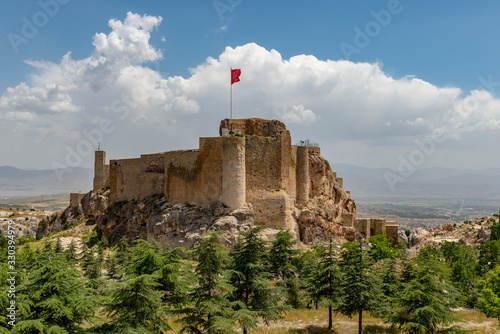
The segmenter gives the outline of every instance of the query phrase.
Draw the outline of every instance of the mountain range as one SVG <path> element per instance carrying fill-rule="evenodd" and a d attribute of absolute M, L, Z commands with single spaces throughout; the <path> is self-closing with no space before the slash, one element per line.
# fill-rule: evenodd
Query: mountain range
<path fill-rule="evenodd" d="M 473 170 L 442 168 L 428 168 L 418 169 L 406 177 L 395 171 L 385 168 L 368 168 L 345 164 L 333 164 L 332 168 L 343 181 L 344 188 L 350 191 L 353 198 L 359 201 L 368 201 L 372 199 L 390 198 L 428 199 L 437 198 L 487 200 L 500 201 L 500 168 L 492 168 L 481 170 Z M 0 195 L 15 196 L 28 196 L 77 192 L 86 192 L 92 189 L 93 168 L 71 168 L 59 171 L 60 179 L 55 170 L 25 170 L 3 165 L 0 169 Z"/>
<path fill-rule="evenodd" d="M 29 196 L 42 195 L 61 194 L 73 192 L 87 192 L 92 189 L 93 172 L 93 168 L 82 168 L 78 167 L 62 169 L 57 172 L 54 170 L 25 170 L 3 165 L 0 169 L 0 195 L 5 196 Z"/>
<path fill-rule="evenodd" d="M 337 177 L 343 178 L 344 189 L 351 191 L 351 196 L 357 200 L 367 200 L 375 198 L 425 198 L 429 199 L 436 198 L 487 200 L 500 200 L 500 168 L 490 168 L 482 170 L 473 170 L 442 168 L 427 168 L 417 169 L 410 173 L 402 173 L 385 168 L 378 168 L 374 169 L 345 164 L 333 164 L 332 169 L 337 173 Z"/>

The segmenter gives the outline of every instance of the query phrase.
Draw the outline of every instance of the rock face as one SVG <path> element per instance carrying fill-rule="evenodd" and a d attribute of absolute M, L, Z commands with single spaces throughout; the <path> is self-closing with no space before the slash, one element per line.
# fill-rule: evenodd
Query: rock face
<path fill-rule="evenodd" d="M 55 213 L 49 216 L 48 216 L 39 223 L 36 232 L 36 237 L 41 238 L 46 237 L 49 233 L 54 232 L 58 232 L 66 229 L 81 222 L 82 212 L 76 207 L 67 207 L 64 211 Z"/>
<path fill-rule="evenodd" d="M 16 240 L 21 237 L 31 237 L 34 239 L 36 238 L 36 234 L 40 220 L 33 217 L 27 220 L 24 218 L 19 218 L 13 219 L 16 233 L 15 234 L 15 238 Z M 8 236 L 8 228 L 9 224 L 7 220 L 3 221 L 3 219 L 0 223 L 0 230 L 3 236 Z"/>
<path fill-rule="evenodd" d="M 422 228 L 417 228 L 417 229 L 412 231 L 408 239 L 409 240 L 409 244 L 410 246 L 414 246 L 418 244 L 425 238 L 429 235 L 429 232 L 425 230 Z"/>
<path fill-rule="evenodd" d="M 206 208 L 196 206 L 167 203 L 163 195 L 156 195 L 148 197 L 142 201 L 126 202 L 116 202 L 109 206 L 109 190 L 104 191 L 90 192 L 84 196 L 81 203 L 82 211 L 74 207 L 69 207 L 61 214 L 55 214 L 48 218 L 48 225 L 38 227 L 37 236 L 42 237 L 46 236 L 51 232 L 63 231 L 69 225 L 84 222 L 89 225 L 95 224 L 99 235 L 106 238 L 112 243 L 119 241 L 122 237 L 126 237 L 130 241 L 138 238 L 150 241 L 155 240 L 161 243 L 168 243 L 170 247 L 183 247 L 190 250 L 203 234 L 220 230 L 227 231 L 222 237 L 227 245 L 232 244 L 238 237 L 240 232 L 245 232 L 254 227 L 254 217 L 251 205 L 242 206 L 236 210 L 232 210 L 220 203 L 215 203 Z"/>
<path fill-rule="evenodd" d="M 309 198 L 308 202 L 303 205 L 297 205 L 296 210 L 296 218 L 299 231 L 299 239 L 306 243 L 316 243 L 322 241 L 328 233 L 338 236 L 344 236 L 347 240 L 354 239 L 355 231 L 351 226 L 351 229 L 343 226 L 342 217 L 342 213 L 346 212 L 354 214 L 356 209 L 355 202 L 343 188 L 337 180 L 327 160 L 316 154 L 309 154 L 309 167 L 310 185 Z"/>

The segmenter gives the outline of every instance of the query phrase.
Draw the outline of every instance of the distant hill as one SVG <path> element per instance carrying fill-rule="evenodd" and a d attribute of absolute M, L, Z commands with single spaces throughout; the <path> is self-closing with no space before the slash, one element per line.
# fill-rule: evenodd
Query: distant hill
<path fill-rule="evenodd" d="M 383 168 L 373 169 L 344 164 L 334 164 L 332 168 L 343 181 L 344 188 L 351 191 L 351 195 L 356 199 L 389 198 L 403 197 L 420 198 L 456 198 L 480 200 L 500 200 L 500 168 L 491 168 L 483 170 L 468 170 L 441 168 L 425 168 L 416 170 L 401 182 L 395 182 L 393 191 L 386 179 L 386 175 L 399 176 L 398 172 Z"/>
<path fill-rule="evenodd" d="M 93 169 L 89 168 L 69 168 L 62 170 L 62 180 L 60 180 L 54 170 L 25 170 L 3 165 L 0 169 L 0 195 L 9 196 L 30 196 L 79 192 L 79 191 L 86 192 L 92 189 Z"/>

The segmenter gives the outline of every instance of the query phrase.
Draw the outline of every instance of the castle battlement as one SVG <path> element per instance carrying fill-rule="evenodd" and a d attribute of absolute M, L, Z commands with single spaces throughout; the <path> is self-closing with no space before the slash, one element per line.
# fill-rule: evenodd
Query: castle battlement
<path fill-rule="evenodd" d="M 256 224 L 277 226 L 298 231 L 302 239 L 309 240 L 316 225 L 335 234 L 342 234 L 342 225 L 355 228 L 355 204 L 349 193 L 342 188 L 342 179 L 336 177 L 327 161 L 320 156 L 320 148 L 301 145 L 292 145 L 290 133 L 280 120 L 249 119 L 221 120 L 218 137 L 199 138 L 199 149 L 178 150 L 142 155 L 138 158 L 112 160 L 106 165 L 106 151 L 95 151 L 94 191 L 109 186 L 111 202 L 138 200 L 157 194 L 163 194 L 168 202 L 206 206 L 219 201 L 233 210 L 250 203 L 253 208 Z M 313 207 L 322 207 L 321 213 L 311 213 Z M 343 213 L 349 216 L 350 226 L 343 221 Z"/>

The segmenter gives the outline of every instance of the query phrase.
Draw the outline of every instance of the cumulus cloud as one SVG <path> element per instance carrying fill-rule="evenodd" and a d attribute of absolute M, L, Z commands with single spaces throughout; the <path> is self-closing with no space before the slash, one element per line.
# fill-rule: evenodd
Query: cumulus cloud
<path fill-rule="evenodd" d="M 275 113 L 278 117 L 280 119 L 287 123 L 294 123 L 298 124 L 309 125 L 317 119 L 317 115 L 312 111 L 308 109 L 301 105 L 293 105 L 289 107 L 280 107 L 276 108 Z"/>
<path fill-rule="evenodd" d="M 217 136 L 219 120 L 229 116 L 229 67 L 242 68 L 241 81 L 233 85 L 233 117 L 238 118 L 259 117 L 280 119 L 286 123 L 296 141 L 309 138 L 320 143 L 324 153 L 335 155 L 346 151 L 345 159 L 349 162 L 383 158 L 384 149 L 413 143 L 414 138 L 429 136 L 439 131 L 448 132 L 450 138 L 459 139 L 466 133 L 497 132 L 500 128 L 500 101 L 489 92 L 482 90 L 473 91 L 467 94 L 454 87 L 438 87 L 412 76 L 396 79 L 385 74 L 379 63 L 355 63 L 344 60 L 320 60 L 311 55 L 298 55 L 285 60 L 277 50 L 268 50 L 254 43 L 226 49 L 216 58 L 210 57 L 193 68 L 189 77 L 174 76 L 164 77 L 159 72 L 146 67 L 145 63 L 162 59 L 162 52 L 150 43 L 151 34 L 160 24 L 163 18 L 129 13 L 124 21 L 114 19 L 109 21 L 110 33 L 96 33 L 93 41 L 94 51 L 87 59 L 73 59 L 70 51 L 57 63 L 34 60 L 27 61 L 34 69 L 29 81 L 7 89 L 0 98 L 0 129 L 17 137 L 24 150 L 29 150 L 47 168 L 53 160 L 63 160 L 68 146 L 73 147 L 86 138 L 85 134 L 97 128 L 103 119 L 111 120 L 114 130 L 103 138 L 104 146 L 115 157 L 133 157 L 142 153 L 197 146 L 197 136 Z M 42 142 L 46 145 L 41 150 L 33 148 Z M 91 166 L 91 156 L 84 163 Z"/>
<path fill-rule="evenodd" d="M 146 15 L 142 16 L 128 12 L 126 18 L 123 22 L 113 19 L 109 20 L 109 26 L 113 31 L 108 35 L 101 33 L 95 34 L 93 43 L 96 54 L 102 54 L 110 61 L 124 61 L 133 64 L 139 64 L 148 61 L 154 61 L 162 58 L 162 52 L 149 45 L 150 33 L 153 29 L 158 27 L 162 21 L 162 17 L 155 17 Z"/>

